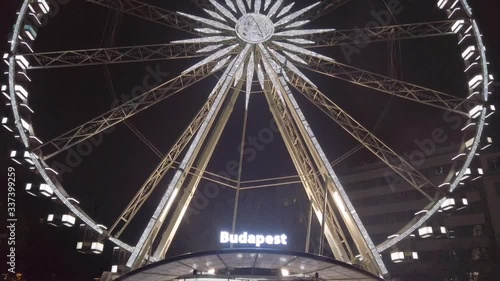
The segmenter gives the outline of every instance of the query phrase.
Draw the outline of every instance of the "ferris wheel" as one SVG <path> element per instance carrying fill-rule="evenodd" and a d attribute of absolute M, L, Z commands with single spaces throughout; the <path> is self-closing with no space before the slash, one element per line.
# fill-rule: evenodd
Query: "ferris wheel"
<path fill-rule="evenodd" d="M 50 13 L 51 7 L 47 0 L 24 0 L 10 42 L 10 51 L 2 57 L 9 67 L 9 81 L 1 90 L 12 110 L 2 120 L 2 125 L 16 136 L 20 144 L 9 154 L 13 161 L 30 167 L 39 179 L 26 184 L 26 191 L 38 196 L 54 197 L 68 209 L 50 220 L 71 227 L 80 219 L 91 243 L 80 242 L 77 248 L 98 253 L 103 251 L 103 239 L 108 239 L 118 247 L 130 253 L 126 266 L 131 270 L 162 259 L 169 249 L 180 223 L 201 180 L 210 178 L 206 169 L 235 106 L 244 106 L 245 121 L 255 117 L 248 113 L 256 94 L 264 97 L 271 113 L 321 228 L 321 235 L 337 260 L 356 264 L 376 275 L 388 274 L 381 254 L 417 232 L 426 235 L 434 230 L 424 224 L 439 211 L 467 206 L 467 201 L 455 196 L 461 185 L 482 175 L 482 171 L 472 164 L 476 155 L 492 143 L 492 139 L 482 133 L 487 119 L 496 109 L 488 104 L 489 88 L 493 78 L 489 73 L 485 47 L 478 27 L 467 1 L 435 0 L 435 9 L 441 12 L 442 20 L 373 26 L 352 29 L 316 28 L 312 21 L 331 12 L 340 12 L 350 0 L 321 1 L 295 9 L 293 1 L 249 0 L 193 0 L 205 12 L 204 17 L 185 11 L 175 12 L 134 0 L 87 0 L 89 4 L 118 11 L 126 15 L 185 32 L 192 37 L 162 44 L 46 52 L 38 52 L 32 47 L 46 14 Z M 180 136 L 114 222 L 106 227 L 89 216 L 62 184 L 57 170 L 48 164 L 51 158 L 121 123 L 154 105 L 198 84 L 203 79 L 217 74 L 219 78 L 212 87 L 205 103 Z M 119 64 L 159 60 L 181 60 L 195 57 L 197 62 L 162 84 L 52 139 L 40 141 L 32 124 L 32 113 L 29 95 L 43 95 L 30 87 L 30 72 L 59 67 L 83 67 L 102 64 Z M 317 73 L 325 79 L 343 80 L 353 87 L 364 87 L 419 106 L 423 111 L 432 108 L 458 116 L 468 121 L 461 132 L 463 141 L 443 182 L 432 182 L 411 163 L 335 102 L 335 91 L 321 86 L 315 79 Z M 311 122 L 298 104 L 297 97 L 301 96 L 345 131 L 426 199 L 426 203 L 404 227 L 377 246 L 372 240 L 324 149 L 321 138 L 311 128 Z M 460 93 L 450 94 L 369 71 L 347 63 L 324 52 L 325 48 L 398 40 L 424 40 L 442 35 L 457 43 L 456 60 L 463 61 L 465 77 L 462 82 L 467 89 Z M 127 243 L 120 239 L 121 235 L 168 172 L 174 170 L 142 234 L 137 240 Z M 393 262 L 405 259 L 407 253 L 395 251 L 391 256 Z M 237 195 L 243 190 L 239 176 L 233 187 Z"/>

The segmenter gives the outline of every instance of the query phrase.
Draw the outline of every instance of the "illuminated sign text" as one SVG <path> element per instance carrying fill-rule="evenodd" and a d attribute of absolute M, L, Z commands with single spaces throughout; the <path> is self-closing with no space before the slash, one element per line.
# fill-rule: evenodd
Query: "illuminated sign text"
<path fill-rule="evenodd" d="M 231 234 L 225 230 L 220 233 L 220 243 L 223 244 L 229 243 L 234 244 L 252 244 L 259 248 L 262 244 L 273 245 L 287 245 L 287 237 L 285 234 L 277 235 L 269 235 L 249 234 L 246 232 L 239 234 Z"/>

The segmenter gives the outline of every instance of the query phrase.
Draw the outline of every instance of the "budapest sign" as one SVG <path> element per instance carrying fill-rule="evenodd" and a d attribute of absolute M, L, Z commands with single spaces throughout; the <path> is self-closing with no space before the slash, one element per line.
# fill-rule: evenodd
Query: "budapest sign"
<path fill-rule="evenodd" d="M 223 244 L 229 243 L 234 244 L 246 244 L 255 245 L 257 248 L 264 244 L 271 245 L 287 245 L 287 237 L 285 234 L 277 235 L 270 235 L 250 234 L 246 232 L 239 234 L 231 234 L 226 231 L 220 231 L 220 243 Z"/>

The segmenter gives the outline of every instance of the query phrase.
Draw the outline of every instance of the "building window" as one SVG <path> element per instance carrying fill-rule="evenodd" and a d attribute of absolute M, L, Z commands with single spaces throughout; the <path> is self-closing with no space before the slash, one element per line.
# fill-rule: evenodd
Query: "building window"
<path fill-rule="evenodd" d="M 472 251 L 471 256 L 472 260 L 479 260 L 481 257 L 481 250 L 479 248 L 476 248 L 472 249 Z"/>
<path fill-rule="evenodd" d="M 290 201 L 289 198 L 285 198 L 283 201 L 283 206 L 287 207 L 288 206 L 290 205 Z"/>
<path fill-rule="evenodd" d="M 487 260 L 489 257 L 488 253 L 488 249 L 486 248 L 473 248 L 471 254 L 472 260 Z"/>
<path fill-rule="evenodd" d="M 498 158 L 494 158 L 496 159 L 489 159 L 488 162 L 488 166 L 490 171 L 494 171 L 500 169 L 500 164 L 498 162 Z"/>
<path fill-rule="evenodd" d="M 469 281 L 479 281 L 479 272 L 471 272 L 467 275 L 469 275 Z"/>
<path fill-rule="evenodd" d="M 304 222 L 304 217 L 301 213 L 301 216 L 300 214 L 298 219 L 300 224 L 303 224 Z"/>
<path fill-rule="evenodd" d="M 483 228 L 483 226 L 481 225 L 475 225 L 473 229 L 473 236 L 475 237 L 479 237 L 484 235 Z"/>
<path fill-rule="evenodd" d="M 436 176 L 440 176 L 444 175 L 444 167 L 442 166 L 438 167 L 435 169 L 435 174 Z"/>
<path fill-rule="evenodd" d="M 484 261 L 485 260 L 489 259 L 488 249 L 486 248 L 481 248 L 481 257 Z"/>

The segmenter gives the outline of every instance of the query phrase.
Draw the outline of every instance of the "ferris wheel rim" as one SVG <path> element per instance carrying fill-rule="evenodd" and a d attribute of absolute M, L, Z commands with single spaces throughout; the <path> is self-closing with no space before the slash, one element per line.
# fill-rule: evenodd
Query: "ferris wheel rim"
<path fill-rule="evenodd" d="M 411 222 L 406 225 L 395 234 L 395 237 L 389 238 L 385 241 L 377 245 L 377 249 L 382 252 L 388 249 L 415 231 L 435 214 L 440 208 L 447 198 L 448 197 L 443 197 L 424 208 L 428 212 L 413 224 Z M 474 35 L 480 54 L 483 83 L 483 91 L 481 94 L 483 102 L 487 102 L 489 97 L 488 88 L 489 74 L 487 66 L 486 53 L 482 37 L 476 22 L 473 16 L 472 10 L 466 0 L 459 0 L 465 9 L 467 14 L 472 22 Z M 449 192 L 452 193 L 458 188 L 462 177 L 471 163 L 478 149 L 486 122 L 486 116 L 487 112 L 486 108 L 483 108 L 481 114 L 477 132 L 475 136 L 475 141 L 467 157 L 466 161 L 455 178 L 450 184 Z"/>
<path fill-rule="evenodd" d="M 83 221 L 97 232 L 103 235 L 118 246 L 130 252 L 132 251 L 133 247 L 114 237 L 107 235 L 107 231 L 98 224 L 83 210 L 68 200 L 70 197 L 64 188 L 57 179 L 50 178 L 46 170 L 50 166 L 34 152 L 30 152 L 35 166 L 42 177 L 53 190 L 57 197 L 74 213 Z M 437 212 L 446 197 L 443 197 L 436 200 L 426 207 L 428 211 L 426 215 L 416 222 L 403 227 L 399 232 L 399 236 L 387 240 L 376 247 L 379 252 L 383 252 L 413 232 L 430 218 L 433 214 Z M 466 0 L 460 0 L 467 13 L 472 24 L 476 42 L 479 47 L 482 67 L 483 82 L 483 89 L 482 98 L 484 102 L 488 102 L 488 80 L 489 76 L 484 45 L 480 32 L 471 10 Z M 487 109 L 483 108 L 480 116 L 474 143 L 467 157 L 466 161 L 451 184 L 449 189 L 450 193 L 454 192 L 459 186 L 460 181 L 466 170 L 470 165 L 478 149 L 481 138 L 486 121 Z M 12 102 L 11 106 L 14 114 L 17 130 L 26 149 L 30 148 L 28 135 L 22 127 L 19 115 L 19 111 L 14 92 L 16 64 L 14 60 L 16 56 L 12 55 L 9 59 L 9 89 Z M 28 10 L 29 0 L 25 0 L 22 6 L 14 27 L 14 31 L 11 43 L 11 53 L 16 54 L 16 46 L 23 22 Z M 34 135 L 32 131 L 29 135 Z"/>

